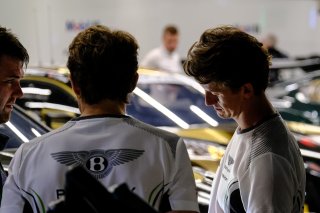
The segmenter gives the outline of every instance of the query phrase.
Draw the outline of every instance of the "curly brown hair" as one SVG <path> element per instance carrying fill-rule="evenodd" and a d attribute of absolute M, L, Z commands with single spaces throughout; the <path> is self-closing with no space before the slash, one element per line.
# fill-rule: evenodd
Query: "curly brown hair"
<path fill-rule="evenodd" d="M 267 51 L 257 39 L 250 35 L 232 26 L 221 26 L 216 28 L 208 29 L 201 35 L 200 40 L 193 44 L 188 53 L 187 59 L 184 64 L 185 73 L 190 76 L 193 76 L 196 80 L 202 84 L 206 84 L 212 82 L 216 82 L 224 84 L 234 90 L 239 89 L 243 84 L 248 83 L 252 84 L 256 94 L 263 92 L 268 85 L 269 79 L 270 56 Z"/>
<path fill-rule="evenodd" d="M 89 104 L 95 104 L 105 99 L 114 100 L 128 103 L 128 95 L 131 91 L 135 82 L 135 77 L 138 67 L 138 45 L 136 40 L 132 35 L 127 32 L 118 30 L 112 31 L 108 27 L 100 25 L 95 25 L 79 33 L 72 42 L 69 47 L 69 55 L 67 65 L 70 71 L 72 80 L 80 87 L 81 95 L 85 102 Z"/>

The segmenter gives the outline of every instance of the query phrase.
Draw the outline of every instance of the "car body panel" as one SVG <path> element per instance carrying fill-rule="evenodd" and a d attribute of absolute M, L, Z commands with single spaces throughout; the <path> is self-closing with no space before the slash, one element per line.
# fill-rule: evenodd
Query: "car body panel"
<path fill-rule="evenodd" d="M 205 140 L 210 141 L 210 139 L 216 139 L 216 141 L 215 142 L 222 145 L 227 145 L 231 137 L 231 133 L 227 131 L 223 130 L 218 130 L 207 127 L 208 128 L 196 128 L 190 129 L 184 130 L 186 129 L 180 129 L 175 132 L 177 134 L 181 137 L 188 138 L 196 138 L 200 140 Z"/>

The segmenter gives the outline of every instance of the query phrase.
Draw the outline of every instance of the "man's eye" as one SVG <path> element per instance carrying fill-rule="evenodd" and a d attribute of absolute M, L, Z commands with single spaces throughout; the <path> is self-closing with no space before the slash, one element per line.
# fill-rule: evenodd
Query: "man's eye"
<path fill-rule="evenodd" d="M 220 94 L 216 92 L 211 92 L 212 95 L 218 96 Z"/>
<path fill-rule="evenodd" d="M 9 79 L 11 80 L 5 80 L 4 83 L 9 84 L 10 84 L 14 83 L 14 79 Z"/>

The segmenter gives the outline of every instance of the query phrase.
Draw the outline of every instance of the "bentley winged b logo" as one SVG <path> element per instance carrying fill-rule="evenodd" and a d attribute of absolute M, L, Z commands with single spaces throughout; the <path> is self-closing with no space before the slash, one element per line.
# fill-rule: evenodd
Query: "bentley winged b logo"
<path fill-rule="evenodd" d="M 66 151 L 54 153 L 50 154 L 56 161 L 67 166 L 76 165 L 76 166 L 81 165 L 90 173 L 98 179 L 106 177 L 111 171 L 113 167 L 122 164 L 132 161 L 140 157 L 144 152 L 144 150 L 126 149 L 114 149 L 110 150 L 102 150 L 80 151 L 75 152 L 71 151 Z"/>

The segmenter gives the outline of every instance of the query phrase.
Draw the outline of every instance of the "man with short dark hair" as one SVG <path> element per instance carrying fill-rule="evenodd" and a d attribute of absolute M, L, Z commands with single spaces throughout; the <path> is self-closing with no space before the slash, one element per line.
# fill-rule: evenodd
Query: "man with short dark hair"
<path fill-rule="evenodd" d="M 285 123 L 266 97 L 265 92 L 268 82 L 270 56 L 257 39 L 238 29 L 230 26 L 223 26 L 206 30 L 195 44 L 190 48 L 184 68 L 186 73 L 193 77 L 203 85 L 206 91 L 205 96 L 205 101 L 208 106 L 212 106 L 221 118 L 232 118 L 237 122 L 238 126 L 227 148 L 216 174 L 212 189 L 209 213 L 234 212 L 266 213 L 271 212 L 303 212 L 305 189 L 305 172 L 303 160 L 295 138 L 288 129 Z"/>
<path fill-rule="evenodd" d="M 183 73 L 183 70 L 180 57 L 176 50 L 178 45 L 179 39 L 179 32 L 177 27 L 173 25 L 168 25 L 163 29 L 162 42 L 163 44 L 159 47 L 156 48 L 152 50 L 145 56 L 141 62 L 141 66 L 145 68 L 156 69 L 156 70 L 172 72 L 179 73 Z"/>
<path fill-rule="evenodd" d="M 6 123 L 10 118 L 11 113 L 13 109 L 16 99 L 20 98 L 23 94 L 20 85 L 20 80 L 24 74 L 23 65 L 27 66 L 29 58 L 27 51 L 19 41 L 17 37 L 10 32 L 10 30 L 0 26 L 0 124 Z M 2 187 L 6 178 L 6 174 L 3 169 L 0 163 L 0 200 L 2 193 Z M 6 135 L 0 134 L 0 151 L 4 148 L 9 138 Z"/>
<path fill-rule="evenodd" d="M 67 66 L 70 70 L 72 86 L 78 100 L 81 116 L 68 122 L 62 127 L 40 137 L 20 147 L 11 163 L 8 179 L 5 185 L 1 211 L 7 213 L 21 213 L 26 204 L 31 206 L 34 212 L 45 211 L 51 201 L 61 198 L 64 194 L 65 174 L 70 166 L 80 165 L 106 187 L 117 184 L 126 183 L 130 189 L 150 205 L 161 212 L 186 212 L 191 213 L 198 212 L 198 207 L 194 180 L 190 161 L 183 140 L 174 134 L 153 127 L 126 115 L 126 105 L 129 101 L 128 96 L 136 86 L 138 78 L 138 64 L 137 55 L 138 45 L 134 37 L 129 33 L 117 30 L 113 31 L 103 25 L 97 25 L 89 28 L 79 33 L 70 44 Z"/>

